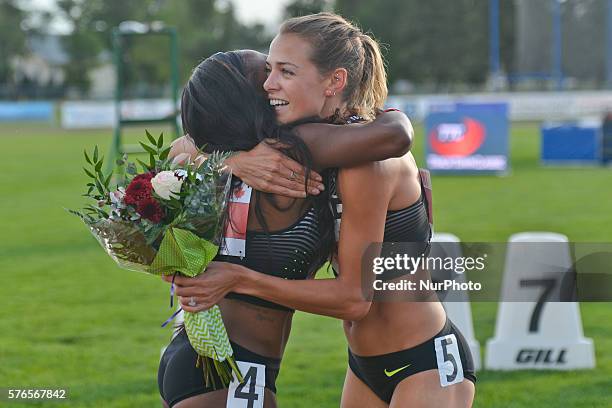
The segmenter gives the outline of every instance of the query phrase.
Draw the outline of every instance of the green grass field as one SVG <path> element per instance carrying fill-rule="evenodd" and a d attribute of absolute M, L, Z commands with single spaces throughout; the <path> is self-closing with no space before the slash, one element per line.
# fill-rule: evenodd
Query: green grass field
<path fill-rule="evenodd" d="M 160 348 L 170 339 L 170 330 L 158 327 L 169 315 L 167 285 L 152 276 L 119 270 L 105 254 L 77 218 L 62 209 L 80 207 L 86 178 L 81 169 L 83 148 L 99 144 L 105 152 L 110 144 L 111 131 L 68 131 L 45 125 L 1 124 L 0 138 L 5 154 L 0 175 L 2 230 L 0 240 L 2 317 L 0 323 L 0 388 L 69 388 L 69 401 L 61 405 L 76 407 L 159 407 L 156 376 Z M 511 144 L 512 173 L 504 177 L 434 176 L 436 230 L 457 234 L 463 241 L 505 241 L 514 232 L 543 230 L 564 233 L 573 241 L 608 242 L 612 241 L 612 168 L 546 168 L 539 165 L 539 136 L 537 124 L 513 124 Z M 595 340 L 597 369 L 589 371 L 557 372 L 480 372 L 475 407 L 612 407 L 612 305 L 600 303 L 581 304 L 585 335 Z M 346 364 L 346 348 L 339 320 L 298 313 L 277 385 L 280 406 L 289 408 L 338 407 Z M 482 348 L 493 334 L 496 309 L 495 303 L 473 304 L 475 331 Z M 418 129 L 414 156 L 422 163 L 422 129 Z M 36 406 L 35 402 L 21 405 L 0 401 L 0 406 Z"/>

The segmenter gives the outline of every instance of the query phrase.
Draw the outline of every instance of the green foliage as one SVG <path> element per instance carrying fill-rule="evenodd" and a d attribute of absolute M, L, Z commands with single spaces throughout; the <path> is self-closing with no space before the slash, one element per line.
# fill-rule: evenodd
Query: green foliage
<path fill-rule="evenodd" d="M 78 91 L 83 95 L 89 90 L 91 83 L 88 72 L 99 64 L 98 58 L 99 54 L 103 49 L 103 44 L 98 33 L 92 28 L 92 11 L 95 6 L 92 1 L 78 0 L 57 0 L 58 14 L 64 19 L 68 21 L 73 28 L 72 32 L 68 35 L 63 37 L 62 40 L 65 50 L 70 57 L 68 62 L 63 66 L 66 76 L 65 84 Z"/>
<path fill-rule="evenodd" d="M 306 15 L 309 14 L 313 14 L 324 11 L 328 11 L 333 2 L 328 0 L 294 0 L 286 5 L 284 9 L 284 17 L 287 18 Z"/>
<path fill-rule="evenodd" d="M 70 211 L 74 214 L 91 220 L 96 216 L 99 218 L 108 218 L 109 214 L 102 208 L 110 203 L 110 199 L 109 195 L 112 172 L 105 176 L 101 171 L 103 164 L 104 157 L 99 157 L 98 146 L 95 146 L 90 159 L 90 157 L 84 149 L 84 156 L 89 168 L 83 167 L 85 174 L 92 180 L 86 184 L 88 188 L 86 193 L 82 195 L 88 197 L 95 201 L 96 205 L 89 204 L 84 207 L 85 215 L 75 211 Z"/>
<path fill-rule="evenodd" d="M 21 28 L 20 25 L 25 16 L 23 11 L 17 6 L 18 2 L 14 0 L 0 0 L 0 84 L 6 83 L 10 81 L 12 76 L 12 70 L 11 63 L 12 57 L 23 53 L 25 49 L 25 34 Z"/>
<path fill-rule="evenodd" d="M 101 63 L 101 51 L 112 51 L 111 30 L 125 20 L 144 22 L 161 21 L 167 25 L 176 27 L 179 35 L 179 61 L 182 80 L 186 80 L 197 62 L 217 51 L 244 48 L 266 50 L 270 39 L 261 24 L 245 25 L 237 21 L 232 3 L 223 3 L 217 0 L 194 0 L 168 1 L 148 0 L 58 0 L 58 16 L 68 21 L 73 30 L 64 40 L 64 45 L 71 61 L 65 65 L 67 84 L 85 94 L 90 88 L 89 71 Z M 122 73 L 124 83 L 128 85 L 125 90 L 125 96 L 144 97 L 167 95 L 170 74 L 169 53 L 169 42 L 166 37 L 154 36 L 125 38 L 123 59 L 126 64 Z"/>
<path fill-rule="evenodd" d="M 116 186 L 111 189 L 110 184 L 113 174 L 103 175 L 101 171 L 103 164 L 103 157 L 99 157 L 98 146 L 89 154 L 85 149 L 84 157 L 88 167 L 83 168 L 86 175 L 92 179 L 87 185 L 88 189 L 84 196 L 93 200 L 94 204 L 86 204 L 82 211 L 67 210 L 71 213 L 80 217 L 90 226 L 101 219 L 116 218 L 131 222 L 142 231 L 149 245 L 153 244 L 169 228 L 175 226 L 190 230 L 205 239 L 214 240 L 218 239 L 218 229 L 222 224 L 229 183 L 228 175 L 223 174 L 224 161 L 230 154 L 214 152 L 198 167 L 193 163 L 177 167 L 169 156 L 171 146 L 164 146 L 163 132 L 156 139 L 148 130 L 144 130 L 148 143 L 138 142 L 150 158 L 147 162 L 137 159 L 141 167 L 141 173 L 158 173 L 164 171 L 181 171 L 184 178 L 179 193 L 170 195 L 169 199 L 160 197 L 153 188 L 151 194 L 164 209 L 164 222 L 155 223 L 141 217 L 133 206 L 111 199 L 118 196 L 117 190 L 121 188 L 121 195 L 125 192 L 134 176 L 139 173 L 135 163 L 127 161 L 126 155 L 117 160 L 120 176 L 115 180 Z"/>
<path fill-rule="evenodd" d="M 370 31 L 383 44 L 387 45 L 385 54 L 390 82 L 400 79 L 406 79 L 412 82 L 431 84 L 434 90 L 444 90 L 445 85 L 452 83 L 461 83 L 477 84 L 485 82 L 488 71 L 488 1 L 470 0 L 428 0 L 388 0 L 383 3 L 368 1 L 337 0 L 335 4 L 336 11 L 349 19 L 356 21 L 365 32 Z M 501 37 L 502 61 L 506 70 L 512 67 L 514 20 L 514 4 L 510 1 L 500 1 L 500 12 L 502 16 Z"/>
<path fill-rule="evenodd" d="M 144 172 L 158 172 L 169 167 L 171 160 L 168 159 L 168 155 L 171 149 L 171 146 L 163 147 L 163 133 L 156 139 L 150 134 L 148 130 L 145 130 L 145 134 L 148 140 L 152 144 L 148 145 L 146 143 L 140 142 L 139 143 L 148 154 L 149 152 L 149 162 L 146 163 L 138 159 L 137 160 L 141 165 Z"/>
<path fill-rule="evenodd" d="M 224 2 L 225 6 L 220 8 L 220 2 L 213 0 L 183 0 L 179 2 L 165 2 L 156 17 L 170 25 L 176 27 L 179 36 L 181 77 L 186 82 L 195 64 L 216 52 L 235 49 L 253 49 L 263 51 L 267 51 L 271 38 L 265 31 L 265 27 L 260 24 L 245 25 L 236 20 L 234 8 L 232 2 Z"/>
<path fill-rule="evenodd" d="M 222 213 L 220 209 L 225 204 L 228 193 L 227 187 L 229 180 L 226 178 L 230 175 L 221 176 L 224 161 L 228 156 L 228 154 L 213 152 L 207 159 L 196 171 L 194 174 L 188 174 L 188 178 L 192 177 L 191 183 L 196 186 L 185 196 L 183 208 L 185 219 L 190 221 L 184 225 L 189 229 L 196 231 L 206 231 L 208 235 L 200 237 L 211 240 L 216 238 L 218 229 L 224 221 L 213 216 L 213 215 Z M 196 181 L 201 178 L 202 182 Z M 212 225 L 213 221 L 216 225 Z"/>

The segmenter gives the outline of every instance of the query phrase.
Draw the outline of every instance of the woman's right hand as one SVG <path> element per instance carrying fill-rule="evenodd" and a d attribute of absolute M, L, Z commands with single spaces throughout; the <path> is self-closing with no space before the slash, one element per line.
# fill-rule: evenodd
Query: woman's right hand
<path fill-rule="evenodd" d="M 257 190 L 294 198 L 305 198 L 305 168 L 299 163 L 284 155 L 279 149 L 282 145 L 276 142 L 265 140 L 249 151 L 240 152 L 228 158 L 225 162 L 235 175 L 247 184 Z M 308 194 L 317 195 L 324 189 L 321 176 L 311 170 L 308 182 Z"/>

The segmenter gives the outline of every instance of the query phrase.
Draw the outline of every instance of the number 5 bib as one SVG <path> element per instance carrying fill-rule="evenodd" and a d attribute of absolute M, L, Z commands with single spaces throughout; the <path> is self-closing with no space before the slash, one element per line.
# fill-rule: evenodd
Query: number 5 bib
<path fill-rule="evenodd" d="M 439 337 L 434 339 L 434 343 L 441 386 L 445 387 L 464 381 L 463 368 L 457 342 L 456 336 L 453 333 L 448 335 Z"/>

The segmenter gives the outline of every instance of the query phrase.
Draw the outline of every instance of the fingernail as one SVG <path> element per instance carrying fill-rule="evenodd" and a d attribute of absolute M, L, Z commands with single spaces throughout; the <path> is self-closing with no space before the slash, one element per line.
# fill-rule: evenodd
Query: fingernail
<path fill-rule="evenodd" d="M 325 190 L 325 186 L 322 184 L 321 184 L 317 186 L 320 191 L 324 191 Z"/>
<path fill-rule="evenodd" d="M 320 192 L 320 190 L 316 189 L 312 188 L 314 189 L 310 189 L 310 194 L 313 195 L 318 195 Z"/>

